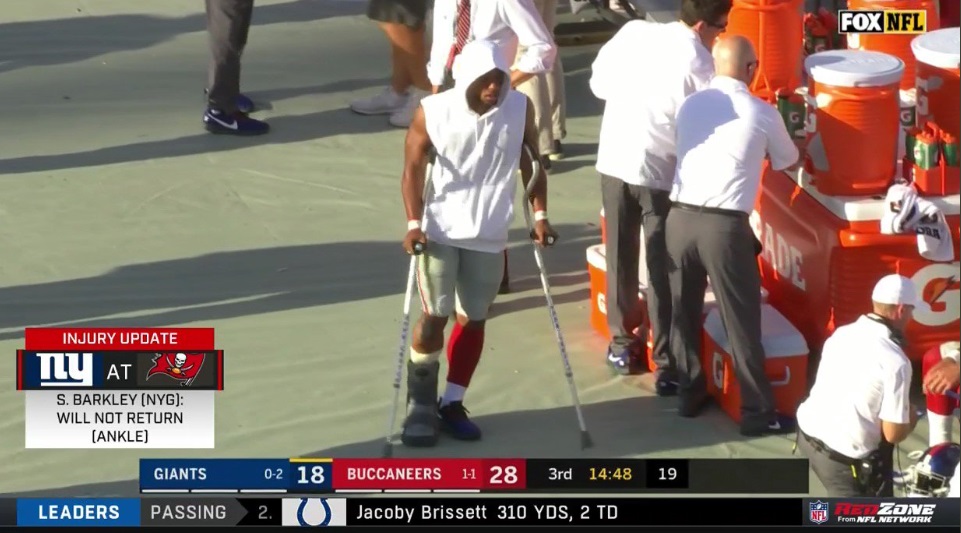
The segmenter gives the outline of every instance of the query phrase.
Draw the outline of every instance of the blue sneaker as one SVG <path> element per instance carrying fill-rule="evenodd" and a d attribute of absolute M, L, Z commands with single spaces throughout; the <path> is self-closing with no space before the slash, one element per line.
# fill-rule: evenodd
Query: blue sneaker
<path fill-rule="evenodd" d="M 609 347 L 607 354 L 607 363 L 617 374 L 624 375 L 630 375 L 638 373 L 639 364 L 636 356 L 629 348 L 616 353 Z"/>
<path fill-rule="evenodd" d="M 252 99 L 243 94 L 238 94 L 235 101 L 235 106 L 237 110 L 242 113 L 248 114 L 254 112 L 255 108 L 255 105 Z M 204 93 L 205 97 L 209 92 L 209 89 L 205 89 Z"/>
<path fill-rule="evenodd" d="M 442 425 L 442 429 L 456 439 L 460 440 L 471 441 L 479 440 L 481 437 L 481 431 L 479 427 L 471 421 L 467 417 L 468 412 L 461 402 L 458 401 L 439 408 L 439 416 Z"/>
<path fill-rule="evenodd" d="M 238 112 L 232 115 L 216 109 L 207 109 L 203 117 L 203 122 L 206 130 L 211 133 L 220 134 L 245 135 L 245 136 L 256 135 L 260 135 L 269 132 L 269 125 L 265 122 L 250 118 L 245 114 Z"/>

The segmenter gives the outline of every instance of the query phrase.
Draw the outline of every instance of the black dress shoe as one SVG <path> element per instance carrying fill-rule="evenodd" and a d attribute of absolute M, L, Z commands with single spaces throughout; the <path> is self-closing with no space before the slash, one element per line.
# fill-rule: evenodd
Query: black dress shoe
<path fill-rule="evenodd" d="M 693 418 L 699 416 L 707 406 L 710 400 L 710 396 L 706 393 L 685 393 L 680 396 L 679 415 L 685 418 Z"/>

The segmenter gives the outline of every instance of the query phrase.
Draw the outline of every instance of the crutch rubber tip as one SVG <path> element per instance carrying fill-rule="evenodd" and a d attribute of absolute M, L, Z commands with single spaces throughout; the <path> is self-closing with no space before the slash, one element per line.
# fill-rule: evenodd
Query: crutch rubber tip
<path fill-rule="evenodd" d="M 583 449 L 592 448 L 593 444 L 592 440 L 588 431 L 585 430 L 581 432 L 581 445 Z"/>
<path fill-rule="evenodd" d="M 392 446 L 389 442 L 384 445 L 382 456 L 384 458 L 391 458 L 392 456 Z"/>

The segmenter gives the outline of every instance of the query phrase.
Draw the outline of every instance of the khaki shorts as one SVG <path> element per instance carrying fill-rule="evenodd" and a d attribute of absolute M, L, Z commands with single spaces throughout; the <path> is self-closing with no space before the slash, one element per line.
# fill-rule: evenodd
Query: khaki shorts
<path fill-rule="evenodd" d="M 456 310 L 457 314 L 475 321 L 486 320 L 489 309 L 497 295 L 503 275 L 504 258 L 502 253 L 490 253 L 467 250 L 430 241 L 424 254 L 419 256 L 417 264 L 417 284 L 420 295 L 422 309 L 427 316 L 448 317 Z"/>

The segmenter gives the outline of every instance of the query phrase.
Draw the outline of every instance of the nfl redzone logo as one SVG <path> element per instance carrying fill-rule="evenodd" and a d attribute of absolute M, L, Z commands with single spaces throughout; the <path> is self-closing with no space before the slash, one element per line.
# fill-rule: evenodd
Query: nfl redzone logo
<path fill-rule="evenodd" d="M 840 502 L 834 504 L 834 510 L 833 514 L 839 524 L 849 523 L 854 524 L 931 524 L 937 504 L 931 503 L 896 503 L 892 502 L 870 503 L 858 503 Z"/>
<path fill-rule="evenodd" d="M 926 10 L 838 10 L 838 31 L 842 34 L 854 33 L 901 34 L 918 34 L 926 32 Z"/>

